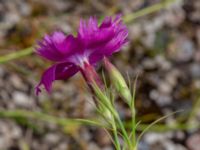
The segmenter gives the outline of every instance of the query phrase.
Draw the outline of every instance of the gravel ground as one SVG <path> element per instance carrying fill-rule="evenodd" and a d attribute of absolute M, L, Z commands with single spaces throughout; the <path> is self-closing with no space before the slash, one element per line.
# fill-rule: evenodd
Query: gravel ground
<path fill-rule="evenodd" d="M 199 99 L 200 77 L 200 1 L 196 0 L 188 0 L 183 2 L 179 1 L 163 10 L 140 18 L 132 22 L 128 22 L 130 43 L 123 50 L 112 58 L 113 62 L 125 76 L 127 72 L 132 80 L 139 74 L 136 103 L 138 116 L 140 118 L 147 118 L 146 116 L 154 116 L 142 121 L 146 123 L 152 122 L 156 118 L 177 110 L 184 110 L 185 119 L 189 117 L 187 112 L 191 111 L 195 101 Z M 61 29 L 68 33 L 75 31 L 78 25 L 80 18 L 86 18 L 94 14 L 99 17 L 118 12 L 126 15 L 158 2 L 160 0 L 114 0 L 108 1 L 104 0 L 100 1 L 94 0 L 53 0 L 49 1 L 45 0 L 0 0 L 0 56 L 24 48 L 34 45 L 36 40 L 41 37 L 43 33 L 50 32 L 54 29 Z M 82 78 L 79 74 L 67 81 L 59 81 L 55 83 L 51 96 L 44 92 L 37 98 L 34 93 L 34 87 L 37 83 L 44 68 L 50 64 L 42 60 L 34 54 L 23 58 L 0 65 L 0 110 L 11 110 L 20 109 L 41 112 L 60 117 L 73 118 L 87 118 L 96 116 L 92 98 L 88 91 Z M 50 124 L 36 120 L 10 119 L 2 118 L 0 121 L 0 150 L 25 150 L 29 149 L 34 150 L 75 150 L 79 149 L 84 150 L 113 150 L 112 142 L 108 137 L 105 131 L 95 127 L 79 126 L 62 128 L 54 124 Z M 200 133 L 199 129 L 185 131 L 181 130 L 161 132 L 150 132 L 146 133 L 139 146 L 139 150 L 200 150 Z M 126 107 L 119 102 L 118 107 L 122 117 L 125 119 L 130 117 Z M 176 120 L 174 116 L 166 119 L 165 124 L 172 125 Z M 194 122 L 200 122 L 200 112 L 191 120 Z"/>

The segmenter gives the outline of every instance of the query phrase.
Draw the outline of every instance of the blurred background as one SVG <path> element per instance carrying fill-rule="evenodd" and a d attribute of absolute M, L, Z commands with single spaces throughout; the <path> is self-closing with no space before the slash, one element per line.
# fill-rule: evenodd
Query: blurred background
<path fill-rule="evenodd" d="M 0 150 L 113 150 L 112 142 L 106 132 L 98 127 L 76 124 L 72 122 L 62 121 L 58 118 L 89 118 L 96 117 L 95 108 L 92 104 L 93 100 L 82 78 L 79 74 L 67 81 L 60 81 L 54 82 L 52 94 L 48 95 L 44 90 L 38 98 L 34 93 L 34 87 L 40 79 L 42 72 L 52 63 L 40 58 L 32 52 L 37 40 L 41 38 L 45 33 L 49 33 L 57 29 L 61 29 L 66 33 L 75 33 L 79 23 L 80 18 L 88 18 L 95 15 L 100 21 L 106 16 L 122 13 L 125 21 L 129 29 L 129 43 L 118 53 L 113 56 L 111 60 L 123 74 L 126 79 L 128 74 L 132 82 L 139 73 L 137 85 L 136 107 L 137 109 L 137 120 L 141 120 L 142 124 L 138 130 L 138 133 L 148 124 L 163 116 L 175 111 L 184 110 L 184 111 L 176 115 L 171 116 L 154 126 L 149 132 L 145 134 L 139 146 L 139 150 L 200 150 L 200 131 L 199 129 L 200 111 L 200 1 L 198 0 L 126 0 L 7 0 L 0 0 Z M 117 108 L 128 127 L 129 125 L 130 113 L 125 105 L 117 97 Z M 99 74 L 103 69 L 99 67 Z"/>

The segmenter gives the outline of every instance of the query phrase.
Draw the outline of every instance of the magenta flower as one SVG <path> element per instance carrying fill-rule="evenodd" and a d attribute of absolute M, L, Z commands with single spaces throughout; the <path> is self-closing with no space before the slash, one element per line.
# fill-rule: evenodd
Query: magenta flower
<path fill-rule="evenodd" d="M 52 87 L 52 82 L 55 80 L 62 80 L 67 79 L 75 74 L 79 71 L 81 72 L 88 83 L 93 79 L 97 82 L 100 82 L 97 74 L 95 71 L 93 66 L 98 62 L 104 57 L 109 57 L 115 52 L 119 51 L 120 47 L 126 43 L 127 41 L 128 32 L 126 26 L 123 24 L 120 16 L 113 18 L 107 16 L 99 26 L 96 18 L 92 17 L 87 21 L 81 20 L 80 25 L 78 31 L 77 37 L 75 37 L 71 34 L 67 36 L 62 32 L 58 31 L 55 32 L 50 35 L 45 35 L 43 39 L 38 42 L 38 46 L 36 49 L 36 53 L 45 58 L 56 63 L 46 70 L 43 74 L 40 82 L 36 87 L 36 94 L 38 95 L 41 91 L 40 87 L 42 84 L 49 93 Z"/>

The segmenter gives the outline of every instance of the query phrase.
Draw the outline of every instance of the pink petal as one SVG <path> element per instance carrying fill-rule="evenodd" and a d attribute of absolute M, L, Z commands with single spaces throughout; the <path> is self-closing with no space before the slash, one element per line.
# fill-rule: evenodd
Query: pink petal
<path fill-rule="evenodd" d="M 65 36 L 64 33 L 60 32 L 61 31 L 57 31 L 50 35 L 45 35 L 45 36 L 42 40 L 38 42 L 38 46 L 40 46 L 36 49 L 36 53 L 40 54 L 39 55 L 52 61 L 63 61 L 65 58 L 69 56 L 69 54 L 73 53 L 75 48 L 76 48 L 75 38 L 71 35 Z"/>
<path fill-rule="evenodd" d="M 126 27 L 122 22 L 120 14 L 113 19 L 110 17 L 106 17 L 100 26 L 98 32 L 92 34 L 90 38 L 92 42 L 92 47 L 87 48 L 91 51 L 89 59 L 90 63 L 95 63 L 99 61 L 105 56 L 107 57 L 120 50 L 120 49 L 128 40 L 128 31 Z M 109 31 L 111 32 L 106 32 Z"/>
<path fill-rule="evenodd" d="M 70 63 L 60 63 L 55 65 L 54 65 L 47 69 L 43 74 L 41 80 L 38 85 L 37 85 L 35 89 L 36 95 L 38 95 L 41 91 L 40 86 L 43 85 L 44 85 L 45 89 L 49 92 L 50 92 L 52 88 L 52 84 L 54 80 L 62 80 L 67 79 L 72 76 L 79 71 L 79 68 L 74 65 Z"/>

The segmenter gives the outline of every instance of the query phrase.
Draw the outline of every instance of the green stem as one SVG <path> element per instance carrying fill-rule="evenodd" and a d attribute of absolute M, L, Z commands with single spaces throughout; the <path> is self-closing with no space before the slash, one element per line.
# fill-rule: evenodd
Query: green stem
<path fill-rule="evenodd" d="M 161 2 L 152 6 L 148 7 L 134 13 L 127 15 L 124 17 L 124 21 L 127 23 L 129 23 L 138 18 L 144 16 L 148 14 L 150 14 L 154 12 L 158 11 L 166 7 L 171 4 L 175 1 L 177 0 L 165 0 Z"/>
<path fill-rule="evenodd" d="M 122 122 L 120 118 L 118 117 L 120 116 L 116 116 L 116 120 L 118 121 L 119 126 L 122 131 L 123 137 L 124 135 L 124 140 L 125 140 L 130 150 L 131 148 L 132 150 L 132 144 L 131 143 L 128 135 Z"/>
<path fill-rule="evenodd" d="M 71 123 L 79 123 L 85 125 L 93 125 L 100 126 L 102 125 L 92 122 L 94 123 L 91 123 L 82 119 L 72 119 L 60 118 L 55 116 L 51 116 L 47 114 L 45 114 L 41 112 L 34 112 L 22 110 L 8 110 L 10 111 L 5 110 L 1 110 L 0 113 L 0 117 L 11 118 L 19 118 L 17 117 L 31 118 L 44 121 L 54 123 L 59 125 L 63 125 L 65 126 Z M 197 124 L 199 125 L 195 127 L 193 126 L 188 126 L 187 124 L 183 123 L 184 124 L 178 123 L 176 125 L 172 126 L 168 126 L 164 124 L 156 124 L 150 128 L 152 131 L 159 132 L 163 132 L 177 130 L 192 130 L 200 128 L 200 124 Z M 137 127 L 137 131 L 142 131 L 150 125 L 148 124 L 139 124 Z M 127 123 L 126 126 L 128 128 L 132 126 L 132 123 Z"/>
<path fill-rule="evenodd" d="M 115 121 L 115 120 L 112 115 L 112 119 L 111 123 L 112 121 L 112 126 L 113 130 L 114 138 L 115 145 L 117 150 L 121 150 L 121 149 L 118 137 L 116 124 Z"/>
<path fill-rule="evenodd" d="M 30 119 L 30 118 L 39 120 L 51 123 L 54 123 L 61 126 L 65 126 L 71 124 L 81 124 L 97 126 L 106 128 L 106 126 L 104 126 L 97 122 L 92 120 L 82 119 L 71 119 L 61 118 L 53 116 L 40 112 L 34 112 L 23 110 L 11 110 L 5 111 L 7 110 L 4 110 L 0 111 L 0 119 L 1 117 L 8 118 L 16 118 L 20 117 Z"/>
<path fill-rule="evenodd" d="M 196 117 L 198 110 L 199 112 L 200 102 L 200 96 L 198 96 L 198 98 L 193 106 L 191 113 L 189 115 L 188 123 L 191 123 L 194 119 Z"/>
<path fill-rule="evenodd" d="M 118 113 L 112 104 L 111 101 L 102 91 L 95 83 L 94 81 L 94 84 L 92 86 L 94 90 L 95 94 L 100 101 L 99 102 L 103 104 L 104 107 L 108 109 L 114 118 L 118 122 L 119 126 L 122 131 L 123 137 L 124 139 L 127 143 L 130 148 L 131 148 L 131 143 L 129 139 L 128 135 L 122 122 L 120 118 Z"/>
<path fill-rule="evenodd" d="M 31 47 L 29 48 L 28 48 L 21 50 L 18 52 L 11 53 L 0 57 L 0 64 L 5 63 L 8 61 L 22 57 L 29 55 L 33 53 L 33 48 Z"/>
<path fill-rule="evenodd" d="M 169 131 L 182 130 L 186 131 L 191 130 L 198 129 L 200 126 L 200 125 L 196 126 L 197 127 L 191 126 L 186 125 L 188 124 L 177 124 L 173 126 L 169 126 L 162 124 L 156 124 L 150 128 L 152 130 L 150 131 L 159 132 L 165 132 Z M 150 125 L 148 124 L 140 124 L 139 126 L 138 124 L 137 131 L 142 131 L 148 127 Z"/>
<path fill-rule="evenodd" d="M 135 114 L 135 108 L 134 105 L 131 111 L 132 117 L 132 133 L 131 131 L 132 135 L 132 139 L 131 137 L 133 144 L 134 147 L 136 144 L 136 130 L 135 123 L 136 125 Z"/>
<path fill-rule="evenodd" d="M 139 75 L 137 75 L 134 83 L 132 96 L 130 106 L 132 118 L 132 132 L 131 130 L 133 145 L 136 146 L 137 145 L 136 140 L 136 117 L 135 102 L 136 91 L 136 87 L 138 76 Z"/>

